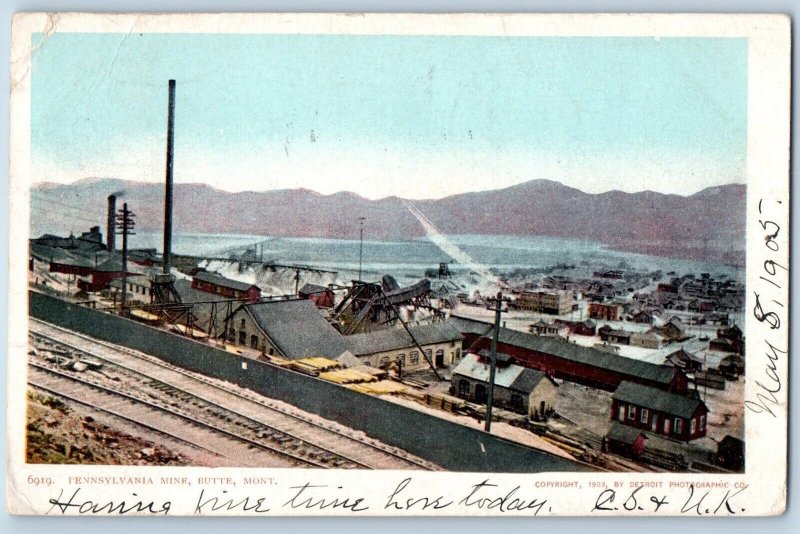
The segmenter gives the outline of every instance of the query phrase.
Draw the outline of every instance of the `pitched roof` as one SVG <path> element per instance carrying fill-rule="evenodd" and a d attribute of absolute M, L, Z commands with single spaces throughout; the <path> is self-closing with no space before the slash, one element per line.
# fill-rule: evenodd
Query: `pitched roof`
<path fill-rule="evenodd" d="M 196 279 L 219 286 L 241 291 L 246 291 L 255 286 L 254 284 L 239 281 L 226 278 L 220 275 L 206 271 L 198 271 L 194 276 Z"/>
<path fill-rule="evenodd" d="M 310 283 L 306 283 L 299 289 L 298 293 L 303 295 L 318 294 L 324 294 L 331 290 L 324 286 L 319 285 Z"/>
<path fill-rule="evenodd" d="M 641 429 L 636 428 L 626 425 L 614 421 L 606 435 L 608 439 L 630 445 L 632 445 L 641 434 L 648 438 Z"/>
<path fill-rule="evenodd" d="M 538 371 L 513 364 L 505 367 L 496 367 L 495 382 L 496 386 L 528 394 L 543 380 L 547 378 L 544 374 Z M 452 376 L 461 376 L 488 383 L 490 371 L 490 366 L 480 361 L 477 355 L 468 352 L 453 371 Z"/>
<path fill-rule="evenodd" d="M 649 408 L 653 410 L 688 419 L 694 415 L 698 408 L 702 406 L 707 411 L 709 411 L 701 399 L 694 397 L 667 392 L 659 389 L 627 381 L 623 381 L 612 395 L 613 399 Z"/>
<path fill-rule="evenodd" d="M 498 340 L 502 343 L 552 355 L 591 366 L 605 369 L 622 374 L 638 377 L 666 385 L 672 381 L 678 371 L 673 366 L 660 365 L 625 357 L 612 353 L 588 347 L 583 346 L 553 337 L 545 337 L 509 329 L 501 328 Z"/>
<path fill-rule="evenodd" d="M 448 321 L 431 324 L 409 326 L 409 329 L 413 335 L 413 339 L 404 328 L 391 328 L 356 334 L 343 337 L 348 347 L 354 355 L 361 356 L 383 352 L 406 349 L 411 349 L 415 347 L 414 338 L 421 346 L 461 340 L 461 332 Z"/>
<path fill-rule="evenodd" d="M 335 359 L 347 349 L 343 336 L 328 323 L 311 301 L 303 299 L 299 300 L 272 301 L 249 304 L 243 306 L 250 314 L 259 327 L 286 358 L 293 359 L 314 356 L 323 356 Z"/>

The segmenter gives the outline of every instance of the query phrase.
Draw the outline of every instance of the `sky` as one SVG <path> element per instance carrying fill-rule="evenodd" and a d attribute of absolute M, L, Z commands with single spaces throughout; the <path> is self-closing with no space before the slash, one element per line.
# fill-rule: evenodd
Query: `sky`
<path fill-rule="evenodd" d="M 176 79 L 175 183 L 203 183 L 228 191 L 306 188 L 326 194 L 347 190 L 372 199 L 393 195 L 417 199 L 505 187 L 538 178 L 552 179 L 587 192 L 648 190 L 688 195 L 710 186 L 745 181 L 747 137 L 747 40 L 726 38 L 630 38 L 197 34 L 99 34 L 56 33 L 45 40 L 35 34 L 32 74 L 32 157 L 34 181 L 65 183 L 92 177 L 109 177 L 148 182 L 164 180 L 168 79 Z"/>

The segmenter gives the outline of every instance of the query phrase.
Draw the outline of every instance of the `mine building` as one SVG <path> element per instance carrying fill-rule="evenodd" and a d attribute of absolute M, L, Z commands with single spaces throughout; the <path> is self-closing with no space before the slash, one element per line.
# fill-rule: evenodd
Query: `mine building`
<path fill-rule="evenodd" d="M 320 356 L 336 360 L 348 350 L 343 337 L 321 314 L 312 301 L 303 299 L 293 299 L 241 304 L 226 321 L 228 326 L 227 337 L 229 342 L 256 350 L 268 355 L 274 355 L 293 360 L 307 357 Z"/>
<path fill-rule="evenodd" d="M 511 356 L 498 352 L 496 362 L 495 386 L 493 396 L 493 406 L 526 415 L 536 420 L 541 420 L 549 416 L 554 412 L 558 386 L 554 380 L 541 372 L 514 364 Z M 481 351 L 481 354 L 467 353 L 453 371 L 451 381 L 453 394 L 461 398 L 484 405 L 487 401 L 490 370 L 489 351 Z"/>
<path fill-rule="evenodd" d="M 78 287 L 82 290 L 88 292 L 98 292 L 107 288 L 112 280 L 123 278 L 125 274 L 120 261 L 114 258 L 110 258 L 95 267 L 92 267 L 87 277 L 82 278 L 78 280 Z M 135 273 L 128 271 L 127 276 L 136 276 L 140 273 Z"/>
<path fill-rule="evenodd" d="M 253 303 L 259 301 L 261 297 L 261 290 L 255 285 L 226 278 L 217 274 L 206 271 L 199 271 L 193 275 L 192 284 L 192 288 L 211 294 L 221 295 L 228 298 L 241 300 L 247 302 Z"/>
<path fill-rule="evenodd" d="M 541 371 L 553 377 L 613 392 L 624 381 L 630 381 L 667 391 L 682 393 L 688 390 L 688 379 L 681 370 L 669 365 L 660 365 L 628 358 L 609 352 L 579 345 L 559 338 L 543 337 L 501 327 L 498 336 L 498 350 L 513 357 L 517 364 Z M 464 338 L 464 348 L 474 352 L 483 349 L 490 349 L 493 325 L 485 322 L 453 315 L 449 318 L 461 331 Z"/>
<path fill-rule="evenodd" d="M 153 299 L 152 287 L 149 278 L 140 275 L 130 276 L 124 280 L 120 278 L 111 281 L 108 286 L 110 294 L 115 301 L 121 298 L 122 287 L 123 283 L 127 283 L 127 298 L 140 301 L 147 304 L 152 303 Z"/>
<path fill-rule="evenodd" d="M 329 309 L 335 307 L 335 297 L 333 291 L 327 287 L 309 283 L 305 283 L 298 291 L 298 297 L 304 299 L 310 299 L 319 308 Z"/>
<path fill-rule="evenodd" d="M 461 358 L 461 332 L 449 322 L 439 322 L 430 324 L 410 325 L 407 330 L 401 327 L 386 328 L 343 337 L 349 350 L 364 364 L 383 369 L 388 369 L 390 365 L 395 364 L 401 369 L 410 371 L 428 368 L 432 365 L 437 368 L 453 365 Z M 422 348 L 424 354 L 419 353 Z"/>
<path fill-rule="evenodd" d="M 694 391 L 687 394 L 679 394 L 632 382 L 623 381 L 613 394 L 610 415 L 610 419 L 625 425 L 682 441 L 691 441 L 705 436 L 708 410 L 705 404 Z"/>

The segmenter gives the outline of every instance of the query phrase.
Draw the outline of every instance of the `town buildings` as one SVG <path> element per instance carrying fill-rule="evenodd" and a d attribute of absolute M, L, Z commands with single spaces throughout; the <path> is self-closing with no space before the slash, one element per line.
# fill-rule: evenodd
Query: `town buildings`
<path fill-rule="evenodd" d="M 194 274 L 192 281 L 192 288 L 201 291 L 212 294 L 220 295 L 227 298 L 236 299 L 252 303 L 257 302 L 261 297 L 261 291 L 256 285 L 229 279 L 215 273 L 204 271 L 199 271 Z"/>

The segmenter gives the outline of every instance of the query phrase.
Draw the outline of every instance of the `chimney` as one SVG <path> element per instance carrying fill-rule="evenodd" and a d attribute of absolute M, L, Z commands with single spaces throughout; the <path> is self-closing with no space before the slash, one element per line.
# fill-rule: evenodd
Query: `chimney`
<path fill-rule="evenodd" d="M 169 80 L 168 85 L 168 114 L 167 137 L 166 172 L 164 231 L 163 258 L 163 270 L 164 274 L 170 274 L 171 268 L 172 220 L 173 186 L 173 154 L 175 91 L 175 80 Z"/>
<path fill-rule="evenodd" d="M 110 253 L 114 251 L 115 247 L 115 229 L 116 207 L 116 196 L 113 194 L 108 196 L 107 230 L 107 249 Z"/>

